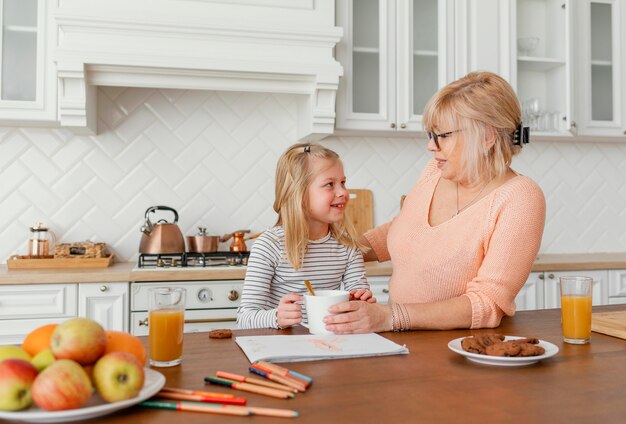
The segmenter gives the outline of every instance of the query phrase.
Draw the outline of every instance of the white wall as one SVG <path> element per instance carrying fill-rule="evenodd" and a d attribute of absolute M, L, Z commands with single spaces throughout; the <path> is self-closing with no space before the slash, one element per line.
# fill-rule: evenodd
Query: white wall
<path fill-rule="evenodd" d="M 0 262 L 13 254 L 25 254 L 30 226 L 40 221 L 52 228 L 63 243 L 87 240 L 106 242 L 121 261 L 135 260 L 145 210 L 152 205 L 168 205 L 178 210 L 183 234 L 194 234 L 197 225 L 204 224 L 212 234 L 222 234 L 243 228 L 259 231 L 273 225 L 276 216 L 272 210 L 274 166 L 280 153 L 295 140 L 296 96 L 284 95 L 104 87 L 98 90 L 99 135 L 94 137 L 77 136 L 65 129 L 0 128 Z M 541 251 L 545 253 L 626 252 L 626 144 L 536 142 L 529 144 L 514 162 L 515 169 L 536 180 L 544 190 L 548 205 L 547 222 Z M 408 191 L 430 157 L 424 140 L 371 137 L 328 137 L 322 143 L 336 150 L 343 158 L 350 188 L 370 188 L 374 192 L 375 222 L 380 225 L 397 213 L 400 196 Z"/>

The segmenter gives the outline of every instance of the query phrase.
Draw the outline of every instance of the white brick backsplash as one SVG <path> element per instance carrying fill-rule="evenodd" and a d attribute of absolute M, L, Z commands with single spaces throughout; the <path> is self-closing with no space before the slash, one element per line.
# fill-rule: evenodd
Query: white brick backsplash
<path fill-rule="evenodd" d="M 55 231 L 62 243 L 89 240 L 106 242 L 121 261 L 136 260 L 145 210 L 152 205 L 169 205 L 179 212 L 181 229 L 185 235 L 195 234 L 199 225 L 206 226 L 211 234 L 223 234 L 247 227 L 255 233 L 274 224 L 276 216 L 272 209 L 276 158 L 291 144 L 296 142 L 297 95 L 101 87 L 98 91 L 98 114 L 99 136 L 77 136 L 65 129 L 0 128 L 0 262 L 13 254 L 25 254 L 30 227 L 40 220 Z M 626 144 L 542 142 L 525 145 L 523 153 L 514 159 L 514 168 L 538 182 L 545 192 L 548 206 L 546 226 L 541 251 L 547 253 L 613 252 L 626 250 Z M 410 190 L 430 156 L 424 140 L 374 137 L 329 137 L 321 143 L 339 152 L 344 161 L 349 188 L 370 188 L 374 192 L 375 222 L 382 225 L 399 211 L 399 197 Z"/>

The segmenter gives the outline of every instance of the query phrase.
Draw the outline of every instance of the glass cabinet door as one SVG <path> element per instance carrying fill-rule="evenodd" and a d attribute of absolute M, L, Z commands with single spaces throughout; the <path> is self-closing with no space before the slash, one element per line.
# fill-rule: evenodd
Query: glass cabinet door
<path fill-rule="evenodd" d="M 37 0 L 0 0 L 0 8 L 2 27 L 1 38 L 0 73 L 1 71 L 0 97 L 1 101 L 35 101 L 37 96 L 37 34 L 38 4 Z"/>
<path fill-rule="evenodd" d="M 394 129 L 396 120 L 395 109 L 395 63 L 396 41 L 395 17 L 396 1 L 378 0 L 338 0 L 336 4 L 337 25 L 343 27 L 344 35 L 336 49 L 336 55 L 344 70 L 344 74 L 340 80 L 337 102 L 337 118 L 336 127 L 341 129 L 382 130 Z"/>
<path fill-rule="evenodd" d="M 398 73 L 399 77 L 398 90 L 398 124 L 400 130 L 422 130 L 421 119 L 425 105 L 438 88 L 446 83 L 445 64 L 441 59 L 446 58 L 441 53 L 442 49 L 440 42 L 442 38 L 440 21 L 445 13 L 445 2 L 436 0 L 412 0 L 398 6 L 398 20 L 399 34 L 405 34 L 398 41 Z M 403 5 L 406 10 L 401 10 Z"/>
<path fill-rule="evenodd" d="M 577 68 L 577 84 L 579 88 L 577 119 L 579 123 L 579 134 L 584 135 L 617 136 L 624 137 L 626 126 L 626 111 L 624 107 L 626 96 L 624 61 L 626 52 L 623 33 L 626 22 L 626 6 L 622 0 L 584 0 L 577 3 L 578 20 L 576 30 L 578 31 L 577 44 L 579 54 Z"/>
<path fill-rule="evenodd" d="M 517 0 L 515 14 L 517 59 L 516 64 L 516 89 L 522 108 L 522 118 L 525 125 L 530 127 L 531 133 L 558 134 L 570 130 L 571 108 L 571 84 L 570 25 L 572 13 L 569 2 L 560 0 Z"/>
<path fill-rule="evenodd" d="M 422 131 L 421 118 L 425 104 L 436 91 L 448 81 L 446 54 L 448 36 L 445 23 L 452 7 L 453 0 L 337 0 L 337 25 L 343 27 L 345 35 L 337 47 L 337 58 L 344 68 L 344 75 L 340 81 L 337 103 L 337 129 L 348 129 L 407 131 Z"/>

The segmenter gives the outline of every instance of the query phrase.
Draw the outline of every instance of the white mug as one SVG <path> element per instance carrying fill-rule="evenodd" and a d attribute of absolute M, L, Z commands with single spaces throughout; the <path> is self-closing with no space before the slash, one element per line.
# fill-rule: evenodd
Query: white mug
<path fill-rule="evenodd" d="M 316 290 L 316 295 L 304 294 L 304 303 L 307 315 L 309 332 L 316 335 L 329 334 L 334 334 L 333 332 L 326 330 L 323 318 L 329 315 L 334 315 L 327 310 L 333 305 L 338 304 L 349 300 L 349 292 L 344 290 Z"/>

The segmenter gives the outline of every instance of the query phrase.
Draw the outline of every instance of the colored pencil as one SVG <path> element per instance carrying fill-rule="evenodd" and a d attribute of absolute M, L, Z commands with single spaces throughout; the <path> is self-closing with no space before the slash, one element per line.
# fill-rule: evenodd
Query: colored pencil
<path fill-rule="evenodd" d="M 251 384 L 255 384 L 259 385 L 289 392 L 297 392 L 297 390 L 289 386 L 282 384 L 271 382 L 261 379 L 253 378 L 242 376 L 235 374 L 222 371 L 219 371 L 216 373 L 217 377 L 228 379 L 241 382 L 246 382 Z"/>
<path fill-rule="evenodd" d="M 289 375 L 298 379 L 303 380 L 303 382 L 308 383 L 307 385 L 313 382 L 312 378 L 297 372 L 281 366 L 271 363 L 264 361 L 258 361 L 257 363 L 263 366 L 274 370 L 278 373 L 285 375 Z"/>
<path fill-rule="evenodd" d="M 163 387 L 160 392 L 171 392 L 197 395 L 214 397 L 227 398 L 235 398 L 236 396 L 230 393 L 224 393 L 214 392 L 202 391 L 183 389 L 179 388 L 167 387 Z"/>
<path fill-rule="evenodd" d="M 247 401 L 245 398 L 241 398 L 235 397 L 231 398 L 217 397 L 207 396 L 191 394 L 186 394 L 173 392 L 161 391 L 155 395 L 155 397 L 178 400 L 189 401 L 203 402 L 216 403 L 236 405 L 246 405 Z"/>
<path fill-rule="evenodd" d="M 257 364 L 252 364 L 249 368 L 250 371 L 263 376 L 273 381 L 290 386 L 300 391 L 306 391 L 306 385 L 299 381 L 293 379 L 286 376 L 282 376 L 274 373 L 269 369 L 264 367 Z"/>
<path fill-rule="evenodd" d="M 230 387 L 234 389 L 251 392 L 276 398 L 281 398 L 283 399 L 295 397 L 294 393 L 284 391 L 266 387 L 264 387 L 248 383 L 240 383 L 232 380 L 220 378 L 215 376 L 204 377 L 205 382 L 218 385 Z"/>
<path fill-rule="evenodd" d="M 299 378 L 292 375 L 287 372 L 289 371 L 281 368 L 278 368 L 274 365 L 270 363 L 265 362 L 261 363 L 262 362 L 258 362 L 251 365 L 259 369 L 264 370 L 273 374 L 280 377 L 307 387 L 311 384 L 310 382 Z"/>
<path fill-rule="evenodd" d="M 143 401 L 138 405 L 147 407 L 185 411 L 203 412 L 210 413 L 228 415 L 232 415 L 245 416 L 252 415 L 252 412 L 244 409 L 231 409 L 235 407 L 221 404 L 197 404 L 190 402 L 151 401 Z"/>
<path fill-rule="evenodd" d="M 239 415 L 243 416 L 250 415 L 268 416 L 275 417 L 296 417 L 299 415 L 297 411 L 274 408 L 253 407 L 215 404 L 191 402 L 145 401 L 138 404 L 142 406 L 165 409 L 172 409 L 185 411 L 202 412 L 233 415 Z"/>

